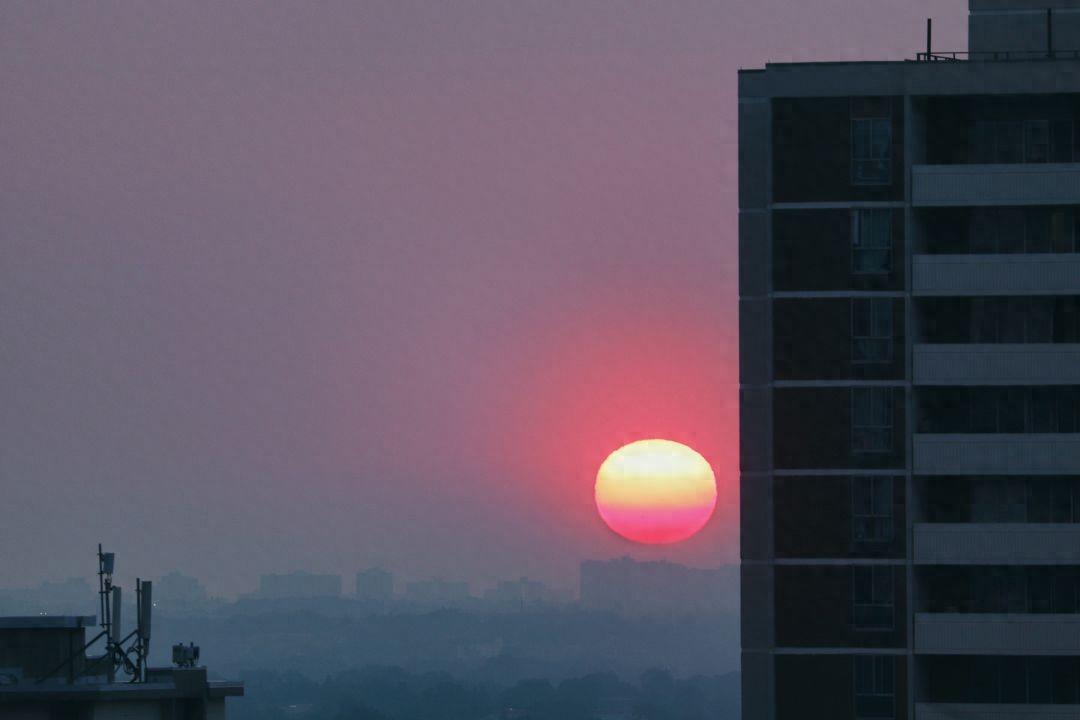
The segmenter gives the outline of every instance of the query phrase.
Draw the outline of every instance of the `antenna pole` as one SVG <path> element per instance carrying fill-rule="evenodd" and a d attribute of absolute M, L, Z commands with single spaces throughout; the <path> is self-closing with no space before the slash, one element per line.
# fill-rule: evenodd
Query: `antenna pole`
<path fill-rule="evenodd" d="M 1053 47 L 1053 13 L 1052 8 L 1047 8 L 1046 13 L 1047 35 L 1047 58 L 1053 58 L 1054 54 Z"/>
<path fill-rule="evenodd" d="M 928 62 L 931 58 L 932 54 L 932 18 L 927 18 L 926 35 L 926 53 Z"/>
<path fill-rule="evenodd" d="M 99 583 L 99 609 L 102 620 L 103 629 L 108 629 L 108 625 L 109 619 L 105 609 L 106 596 L 104 584 L 104 566 L 103 559 L 102 546 L 99 542 L 97 554 L 99 567 L 98 571 Z"/>

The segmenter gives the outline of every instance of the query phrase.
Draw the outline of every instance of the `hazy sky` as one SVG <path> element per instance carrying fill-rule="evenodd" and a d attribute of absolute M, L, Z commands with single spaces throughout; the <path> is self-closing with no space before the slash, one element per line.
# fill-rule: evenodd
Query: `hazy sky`
<path fill-rule="evenodd" d="M 308 569 L 345 573 L 379 562 L 409 576 L 440 575 L 484 582 L 526 574 L 570 587 L 580 559 L 628 554 L 706 565 L 737 559 L 736 70 L 775 61 L 811 59 L 902 59 L 923 48 L 925 17 L 934 16 L 939 48 L 965 48 L 965 0 L 625 0 L 402 0 L 292 3 L 6 1 L 0 7 L 0 543 L 0 584 L 24 585 L 91 571 L 97 541 L 118 550 L 121 573 L 191 572 L 220 592 L 248 591 L 260 572 Z M 658 550 L 632 546 L 605 529 L 592 506 L 594 472 L 607 453 L 627 441 L 653 435 L 689 442 L 712 462 L 720 480 L 720 504 L 712 524 L 691 542 Z"/>

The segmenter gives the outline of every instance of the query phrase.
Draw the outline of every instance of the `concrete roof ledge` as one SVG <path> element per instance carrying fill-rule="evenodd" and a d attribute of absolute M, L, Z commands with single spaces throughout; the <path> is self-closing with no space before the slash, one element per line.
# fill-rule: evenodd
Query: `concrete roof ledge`
<path fill-rule="evenodd" d="M 96 616 L 44 616 L 18 616 L 0 617 L 0 630 L 17 629 L 73 629 L 96 626 Z"/>

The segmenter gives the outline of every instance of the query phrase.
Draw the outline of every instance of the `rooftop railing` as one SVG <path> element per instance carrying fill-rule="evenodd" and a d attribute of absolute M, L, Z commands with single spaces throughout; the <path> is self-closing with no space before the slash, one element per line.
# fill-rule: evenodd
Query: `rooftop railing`
<path fill-rule="evenodd" d="M 1047 60 L 1080 60 L 1080 50 L 1069 50 L 1048 52 L 1044 50 L 1034 51 L 1026 51 L 938 51 L 917 53 L 916 62 L 953 62 L 976 61 L 1024 61 Z"/>

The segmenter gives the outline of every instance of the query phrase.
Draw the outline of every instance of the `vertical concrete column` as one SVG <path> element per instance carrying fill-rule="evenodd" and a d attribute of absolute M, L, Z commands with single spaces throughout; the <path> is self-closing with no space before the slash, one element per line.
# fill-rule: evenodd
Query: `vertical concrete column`
<path fill-rule="evenodd" d="M 775 714 L 774 695 L 773 500 L 772 308 L 770 295 L 772 284 L 771 203 L 771 103 L 767 98 L 739 98 L 739 276 L 740 370 L 740 517 L 742 686 L 742 717 L 746 720 L 772 720 Z"/>

